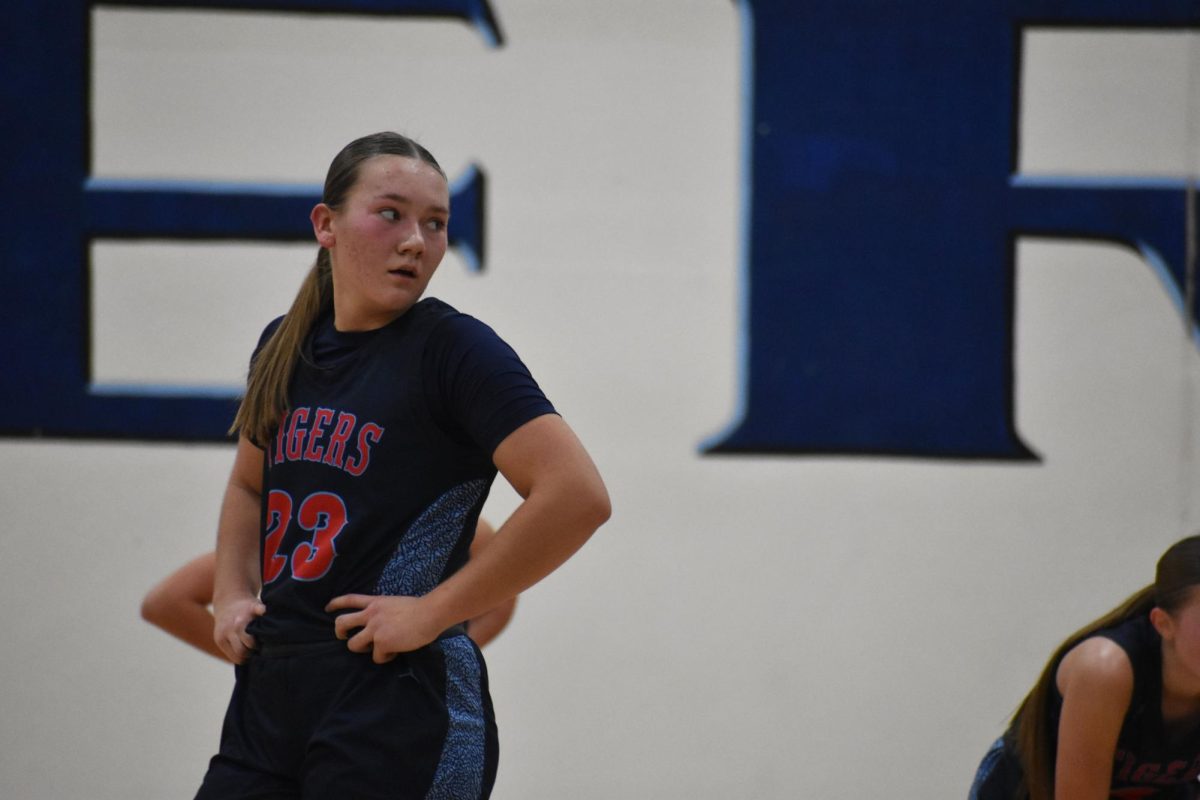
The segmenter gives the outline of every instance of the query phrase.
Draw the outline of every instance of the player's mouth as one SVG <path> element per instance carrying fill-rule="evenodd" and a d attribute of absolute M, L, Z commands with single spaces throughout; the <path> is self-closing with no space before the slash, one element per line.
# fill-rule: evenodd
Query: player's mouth
<path fill-rule="evenodd" d="M 388 270 L 389 274 L 399 277 L 403 277 L 411 279 L 417 279 L 417 272 L 414 268 L 402 267 Z"/>

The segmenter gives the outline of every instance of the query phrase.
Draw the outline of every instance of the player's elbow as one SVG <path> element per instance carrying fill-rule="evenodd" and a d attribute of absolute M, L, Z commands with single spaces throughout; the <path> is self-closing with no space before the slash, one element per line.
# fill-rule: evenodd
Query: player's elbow
<path fill-rule="evenodd" d="M 162 628 L 163 620 L 169 615 L 169 601 L 157 587 L 146 594 L 141 603 L 140 612 L 142 620 Z"/>
<path fill-rule="evenodd" d="M 588 482 L 576 496 L 577 509 L 585 526 L 594 531 L 600 527 L 611 518 L 612 512 L 611 500 L 604 484 L 600 478 Z"/>
<path fill-rule="evenodd" d="M 601 493 L 595 500 L 593 504 L 593 511 L 595 515 L 597 528 L 607 522 L 612 517 L 612 507 L 611 500 L 606 489 L 602 489 Z"/>

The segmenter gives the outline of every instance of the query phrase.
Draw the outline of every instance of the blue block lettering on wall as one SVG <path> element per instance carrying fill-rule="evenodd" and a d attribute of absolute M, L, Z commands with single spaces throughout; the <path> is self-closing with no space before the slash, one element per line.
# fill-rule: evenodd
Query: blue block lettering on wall
<path fill-rule="evenodd" d="M 1021 31 L 1032 26 L 1179 28 L 1200 26 L 1200 5 L 1193 0 L 1019 0 L 892 2 L 885 0 L 742 0 L 747 85 L 744 136 L 743 328 L 740 408 L 729 430 L 703 445 L 708 453 L 854 453 L 956 458 L 1029 459 L 1036 456 L 1015 430 L 1013 369 L 1014 252 L 1017 236 L 1036 235 L 1121 242 L 1154 259 L 1183 297 L 1187 206 L 1183 176 L 1178 182 L 1026 181 L 1015 175 Z"/>
<path fill-rule="evenodd" d="M 90 16 L 94 3 L 87 0 L 18 0 L 5 6 L 5 24 L 0 30 L 0 102 L 12 113 L 0 133 L 7 161 L 0 169 L 0 190 L 22 222 L 9 226 L 0 274 L 7 291 L 0 293 L 0 321 L 7 344 L 0 376 L 0 435 L 193 440 L 224 440 L 236 406 L 232 397 L 190 395 L 165 389 L 105 387 L 92 384 L 89 360 L 88 258 L 90 239 L 99 238 L 313 240 L 308 215 L 321 187 L 98 180 L 91 179 L 89 114 Z M 458 18 L 475 26 L 489 45 L 499 46 L 503 37 L 486 0 L 144 0 L 102 3 L 111 6 L 434 16 Z M 474 167 L 452 184 L 452 242 L 473 269 L 483 268 L 484 174 Z"/>
<path fill-rule="evenodd" d="M 748 115 L 745 132 L 744 355 L 740 410 L 730 429 L 706 446 L 711 453 L 886 453 L 921 457 L 1032 458 L 1013 421 L 1013 249 L 1018 235 L 1095 238 L 1127 244 L 1152 259 L 1184 295 L 1186 200 L 1183 184 L 1027 180 L 1015 174 L 1021 29 L 1031 26 L 1191 27 L 1200 24 L 1195 0 L 1014 0 L 966 4 L 942 0 L 899 6 L 885 2 L 744 0 Z M 92 385 L 88 360 L 88 243 L 91 238 L 310 239 L 306 219 L 316 188 L 102 181 L 90 179 L 88 111 L 90 1 L 15 0 L 0 31 L 0 100 L 23 113 L 0 131 L 9 158 L 0 170 L 0 187 L 26 217 L 8 231 L 0 320 L 10 345 L 0 375 L 0 434 L 200 440 L 222 438 L 234 406 L 228 398 L 127 392 Z M 501 34 L 484 0 L 146 0 L 104 5 L 450 16 L 474 24 L 489 44 L 500 44 Z M 454 186 L 455 243 L 482 265 L 482 181 L 472 173 Z"/>

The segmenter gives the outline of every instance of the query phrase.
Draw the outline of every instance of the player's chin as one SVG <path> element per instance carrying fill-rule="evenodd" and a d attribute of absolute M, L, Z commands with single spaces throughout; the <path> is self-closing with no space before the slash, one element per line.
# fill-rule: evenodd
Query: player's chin
<path fill-rule="evenodd" d="M 405 286 L 392 286 L 378 293 L 374 299 L 375 314 L 387 318 L 395 319 L 406 312 L 421 299 L 425 286 L 407 285 Z"/>
<path fill-rule="evenodd" d="M 390 298 L 390 302 L 398 304 L 409 304 L 422 295 L 428 283 L 427 278 L 402 276 L 393 276 L 389 275 L 388 284 L 384 292 Z"/>

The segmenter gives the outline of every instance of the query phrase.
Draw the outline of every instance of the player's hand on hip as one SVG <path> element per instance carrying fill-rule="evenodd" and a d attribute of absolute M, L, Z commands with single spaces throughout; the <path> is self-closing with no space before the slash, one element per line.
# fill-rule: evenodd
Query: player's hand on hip
<path fill-rule="evenodd" d="M 214 608 L 214 641 L 225 656 L 236 664 L 241 664 L 256 647 L 255 638 L 246 631 L 247 625 L 254 619 L 264 614 L 267 608 L 257 597 L 248 596 L 236 600 L 220 604 Z"/>
<path fill-rule="evenodd" d="M 359 653 L 371 652 L 373 661 L 381 664 L 391 660 L 398 654 L 415 650 L 434 641 L 441 632 L 441 628 L 428 616 L 420 598 L 404 596 L 382 596 L 351 594 L 334 598 L 326 607 L 326 612 L 349 611 L 336 617 L 335 632 L 338 639 L 347 640 L 348 650 Z"/>

